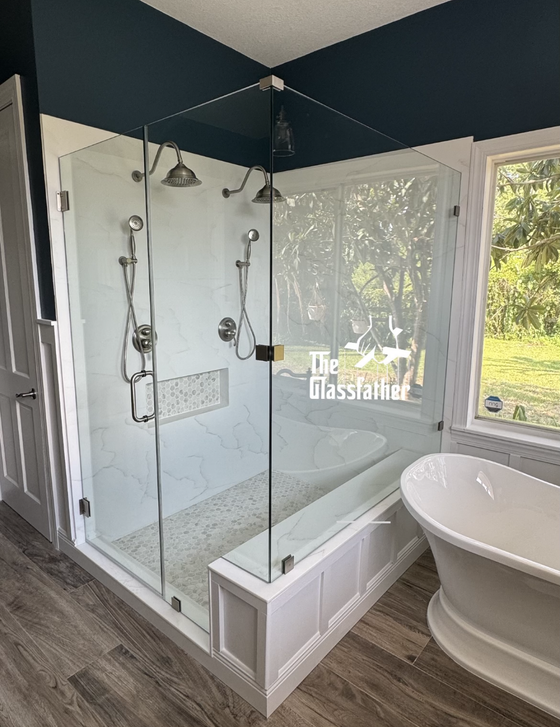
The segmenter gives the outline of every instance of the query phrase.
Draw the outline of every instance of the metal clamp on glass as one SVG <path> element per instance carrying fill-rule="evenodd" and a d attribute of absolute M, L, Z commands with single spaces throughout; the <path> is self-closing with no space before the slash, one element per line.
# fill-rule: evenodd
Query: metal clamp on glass
<path fill-rule="evenodd" d="M 138 416 L 137 412 L 136 391 L 136 383 L 147 376 L 152 376 L 153 380 L 153 371 L 143 370 L 132 375 L 130 380 L 131 394 L 131 401 L 132 417 L 135 422 L 144 423 L 149 421 L 155 418 L 155 412 L 150 415 Z"/>

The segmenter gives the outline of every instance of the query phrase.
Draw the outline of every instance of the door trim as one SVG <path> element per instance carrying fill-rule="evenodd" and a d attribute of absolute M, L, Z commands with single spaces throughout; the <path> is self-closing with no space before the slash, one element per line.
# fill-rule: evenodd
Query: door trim
<path fill-rule="evenodd" d="M 41 423 L 42 436 L 39 445 L 42 449 L 40 460 L 43 464 L 46 495 L 45 503 L 48 513 L 49 534 L 48 539 L 58 548 L 56 515 L 53 498 L 52 475 L 46 432 L 46 409 L 44 372 L 41 355 L 41 345 L 38 324 L 41 314 L 39 306 L 39 294 L 35 234 L 32 213 L 32 205 L 25 131 L 21 79 L 19 75 L 14 75 L 0 86 L 0 111 L 12 106 L 15 120 L 16 153 L 18 166 L 20 170 L 19 192 L 24 214 L 25 223 L 23 227 L 24 243 L 27 249 L 29 264 L 26 268 L 26 278 L 25 283 L 31 300 L 33 349 L 32 355 L 40 384 L 38 394 L 39 415 Z"/>
<path fill-rule="evenodd" d="M 67 524 L 58 523 L 58 528 L 66 538 L 78 545 L 86 542 L 84 518 L 79 511 L 79 501 L 83 496 L 83 489 L 77 414 L 73 355 L 64 230 L 63 213 L 57 209 L 56 193 L 61 189 L 59 159 L 63 156 L 118 135 L 117 134 L 52 116 L 40 114 L 48 213 L 57 318 L 56 326 L 58 361 L 58 406 L 61 420 L 59 437 L 64 458 L 61 467 L 65 480 L 57 490 L 66 501 Z"/>

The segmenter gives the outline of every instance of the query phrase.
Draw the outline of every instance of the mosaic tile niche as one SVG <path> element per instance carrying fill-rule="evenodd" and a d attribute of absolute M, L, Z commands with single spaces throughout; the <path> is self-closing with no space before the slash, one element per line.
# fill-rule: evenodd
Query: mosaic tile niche
<path fill-rule="evenodd" d="M 158 381 L 158 398 L 160 422 L 173 421 L 182 418 L 199 414 L 228 405 L 228 369 L 220 369 L 176 378 Z M 146 387 L 146 398 L 147 408 L 150 413 L 154 411 L 154 397 L 153 384 L 149 383 Z"/>

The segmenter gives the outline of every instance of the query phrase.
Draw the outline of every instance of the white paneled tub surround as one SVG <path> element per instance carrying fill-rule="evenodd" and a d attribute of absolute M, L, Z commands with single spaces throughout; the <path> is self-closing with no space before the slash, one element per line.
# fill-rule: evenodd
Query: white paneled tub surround
<path fill-rule="evenodd" d="M 421 528 L 404 507 L 397 489 L 391 493 L 297 564 L 292 571 L 269 584 L 222 558 L 210 564 L 211 654 L 214 674 L 217 666 L 224 669 L 220 676 L 263 714 L 269 716 L 427 547 Z"/>
<path fill-rule="evenodd" d="M 433 551 L 442 585 L 431 601 L 428 612 L 428 621 L 434 638 L 455 661 L 474 673 L 560 718 L 560 488 L 551 484 L 491 461 L 459 454 L 436 454 L 423 457 L 402 473 L 401 492 L 406 507 L 423 528 Z"/>
<path fill-rule="evenodd" d="M 385 437 L 375 432 L 355 429 L 320 426 L 285 417 L 275 414 L 272 421 L 273 433 L 273 447 L 272 466 L 273 470 L 284 472 L 306 482 L 317 485 L 324 492 L 339 486 L 380 460 L 387 450 L 387 441 Z"/>

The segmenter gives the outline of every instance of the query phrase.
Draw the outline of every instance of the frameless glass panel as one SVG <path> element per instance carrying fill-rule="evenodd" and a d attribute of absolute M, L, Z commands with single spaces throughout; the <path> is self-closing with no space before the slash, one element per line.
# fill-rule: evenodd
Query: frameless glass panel
<path fill-rule="evenodd" d="M 272 340 L 285 346 L 285 360 L 273 364 L 271 579 L 282 573 L 282 560 L 291 555 L 297 562 L 397 488 L 402 470 L 424 453 L 440 450 L 441 437 L 438 426 L 442 413 L 456 225 L 453 209 L 458 200 L 460 174 L 290 89 L 275 93 L 275 126 L 274 185 L 285 199 L 274 203 L 272 270 L 273 301 Z"/>
<path fill-rule="evenodd" d="M 560 158 L 546 157 L 502 164 L 496 167 L 492 234 L 490 254 L 483 351 L 477 417 L 556 429 L 560 428 L 560 359 L 558 346 L 560 334 L 560 262 L 558 258 L 560 235 Z"/>
<path fill-rule="evenodd" d="M 135 388 L 137 410 L 134 414 L 131 402 L 131 380 L 137 372 L 151 370 L 151 354 L 139 351 L 148 339 L 140 333 L 150 319 L 145 193 L 143 185 L 135 184 L 131 175 L 135 169 L 143 170 L 143 146 L 141 134 L 113 138 L 61 158 L 60 167 L 63 188 L 69 192 L 70 208 L 64 215 L 64 220 L 81 468 L 84 494 L 91 504 L 91 517 L 85 519 L 87 541 L 101 550 L 157 591 L 161 592 L 160 557 L 158 525 L 159 513 L 154 429 L 141 419 L 147 415 L 146 383 L 150 377 L 140 376 Z M 139 543 L 134 534 L 141 528 L 147 535 L 144 543 Z"/>
<path fill-rule="evenodd" d="M 255 86 L 148 126 L 150 168 L 157 164 L 150 177 L 150 228 L 156 322 L 156 390 L 148 393 L 157 403 L 161 466 L 165 599 L 179 598 L 182 612 L 204 628 L 208 628 L 208 565 L 269 528 L 269 364 L 255 358 L 255 344 L 269 343 L 270 218 L 272 208 L 267 200 L 270 146 L 270 95 Z M 248 561 L 238 563 L 260 577 L 268 578 L 269 556 L 266 538 Z"/>

